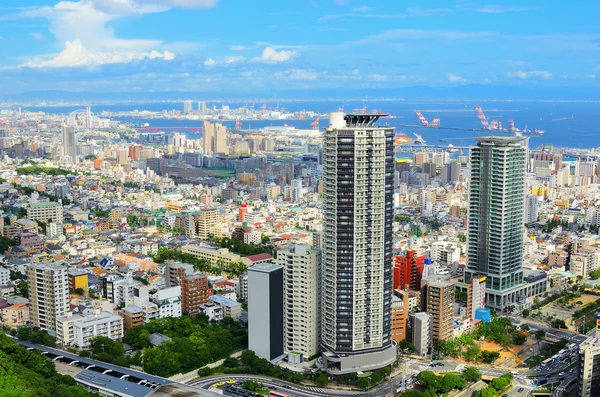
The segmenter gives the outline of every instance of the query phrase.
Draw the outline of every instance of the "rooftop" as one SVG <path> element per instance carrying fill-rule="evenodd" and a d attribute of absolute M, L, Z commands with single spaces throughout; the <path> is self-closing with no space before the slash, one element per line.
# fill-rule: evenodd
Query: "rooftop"
<path fill-rule="evenodd" d="M 249 267 L 247 271 L 252 271 L 259 272 L 268 273 L 279 270 L 283 269 L 284 268 L 280 266 L 273 263 L 265 262 L 264 263 L 260 263 Z"/>
<path fill-rule="evenodd" d="M 227 298 L 220 295 L 213 295 L 209 297 L 209 300 L 229 307 L 234 306 L 241 305 L 241 304 L 233 300 Z"/>
<path fill-rule="evenodd" d="M 126 395 L 134 397 L 143 397 L 150 393 L 152 389 L 133 382 L 109 376 L 90 370 L 84 370 L 73 377 L 79 382 L 88 385 L 92 387 L 110 391 L 118 395 Z"/>
<path fill-rule="evenodd" d="M 59 206 L 61 205 L 57 202 L 39 202 L 37 203 L 31 203 L 30 206 L 31 208 L 46 207 L 54 207 Z"/>

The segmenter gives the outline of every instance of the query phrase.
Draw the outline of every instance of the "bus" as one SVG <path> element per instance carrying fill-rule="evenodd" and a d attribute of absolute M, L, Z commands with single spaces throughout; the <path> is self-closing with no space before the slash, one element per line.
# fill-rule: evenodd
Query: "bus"
<path fill-rule="evenodd" d="M 289 396 L 280 392 L 270 391 L 269 393 L 269 397 L 289 397 Z"/>
<path fill-rule="evenodd" d="M 551 357 L 549 358 L 548 358 L 541 363 L 541 366 L 544 367 L 546 366 L 554 360 L 554 359 L 555 358 Z"/>
<path fill-rule="evenodd" d="M 575 343 L 572 343 L 568 345 L 568 350 L 571 351 L 575 350 L 577 346 Z"/>

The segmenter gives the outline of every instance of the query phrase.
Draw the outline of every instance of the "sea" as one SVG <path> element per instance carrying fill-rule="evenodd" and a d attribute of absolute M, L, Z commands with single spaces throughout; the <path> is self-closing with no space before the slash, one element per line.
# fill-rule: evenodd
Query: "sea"
<path fill-rule="evenodd" d="M 600 148 L 600 102 L 528 101 L 494 101 L 482 102 L 464 101 L 440 102 L 430 101 L 370 100 L 368 101 L 317 101 L 267 102 L 267 107 L 285 106 L 288 112 L 292 112 L 305 110 L 323 114 L 343 108 L 347 113 L 366 107 L 367 112 L 377 111 L 389 114 L 394 118 L 382 118 L 378 124 L 388 124 L 395 127 L 397 133 L 403 133 L 412 138 L 418 133 L 429 145 L 447 145 L 462 146 L 473 145 L 475 137 L 490 134 L 484 131 L 469 131 L 481 129 L 481 124 L 474 109 L 475 104 L 481 106 L 488 120 L 499 120 L 504 128 L 508 128 L 508 120 L 513 120 L 517 129 L 544 130 L 544 135 L 531 135 L 530 148 L 548 145 L 564 148 Z M 154 112 L 166 110 L 182 109 L 183 103 L 169 102 L 157 103 L 132 103 L 116 105 L 100 105 L 92 107 L 92 112 L 110 111 L 112 113 L 149 110 Z M 126 117 L 111 117 L 112 119 L 139 124 L 147 123 L 152 127 L 200 127 L 203 121 L 195 120 L 163 119 L 150 119 Z M 311 129 L 311 124 L 314 120 L 243 120 L 242 129 L 257 129 L 269 126 L 293 126 L 299 129 Z M 81 110 L 82 106 L 42 106 L 22 108 L 23 111 L 39 111 L 58 114 L 68 114 L 76 110 Z M 434 118 L 440 118 L 440 128 L 415 128 L 410 126 L 422 125 L 414 111 L 420 111 L 430 123 Z M 252 103 L 226 103 L 231 109 Z M 235 128 L 235 121 L 223 121 L 223 124 L 231 128 Z M 223 103 L 210 103 L 206 106 L 221 108 Z M 320 128 L 324 127 L 328 121 L 321 119 Z M 193 135 L 190 130 L 190 138 L 198 138 L 202 135 Z M 254 103 L 257 110 L 263 103 Z"/>

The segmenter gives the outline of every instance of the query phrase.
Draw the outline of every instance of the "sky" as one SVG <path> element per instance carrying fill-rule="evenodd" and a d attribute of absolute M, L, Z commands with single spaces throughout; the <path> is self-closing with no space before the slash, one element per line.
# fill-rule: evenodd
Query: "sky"
<path fill-rule="evenodd" d="M 2 0 L 0 8 L 0 86 L 3 93 L 13 93 L 56 90 L 94 92 L 153 92 L 172 91 L 245 93 L 320 88 L 398 88 L 412 86 L 448 87 L 471 84 L 529 87 L 577 87 L 600 88 L 600 1 L 582 0 L 571 4 L 562 0 L 513 0 L 479 1 L 423 0 L 115 0 Z"/>

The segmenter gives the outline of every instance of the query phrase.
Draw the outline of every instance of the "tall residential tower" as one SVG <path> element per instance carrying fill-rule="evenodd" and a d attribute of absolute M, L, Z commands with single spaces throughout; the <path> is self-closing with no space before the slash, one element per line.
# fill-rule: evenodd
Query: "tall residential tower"
<path fill-rule="evenodd" d="M 516 303 L 528 296 L 533 296 L 545 291 L 545 279 L 525 284 L 522 266 L 523 252 L 525 190 L 525 177 L 527 158 L 526 140 L 520 137 L 478 137 L 476 146 L 471 148 L 470 198 L 468 222 L 468 260 L 464 276 L 465 282 L 475 276 L 486 276 L 486 304 L 491 307 L 501 309 Z"/>
<path fill-rule="evenodd" d="M 323 158 L 324 170 L 324 214 L 322 272 L 321 327 L 322 364 L 330 374 L 340 374 L 380 368 L 392 363 L 396 360 L 395 347 L 391 336 L 393 182 L 394 162 L 394 128 L 375 126 L 380 114 L 345 114 L 333 111 L 330 115 L 330 125 L 324 132 Z"/>

